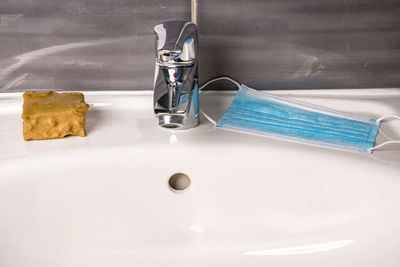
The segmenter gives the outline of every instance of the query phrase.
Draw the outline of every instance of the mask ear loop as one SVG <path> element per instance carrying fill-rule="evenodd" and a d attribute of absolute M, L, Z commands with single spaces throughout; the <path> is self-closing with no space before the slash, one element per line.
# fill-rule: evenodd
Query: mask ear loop
<path fill-rule="evenodd" d="M 204 88 L 211 83 L 212 83 L 216 81 L 223 80 L 227 80 L 233 83 L 240 89 L 241 86 L 240 83 L 228 77 L 224 77 L 226 76 L 222 77 L 216 78 L 210 80 L 204 84 L 204 85 L 199 88 L 200 92 L 200 93 L 205 91 L 200 91 Z M 216 126 L 216 122 L 200 108 L 200 113 L 209 121 L 215 126 Z"/>
<path fill-rule="evenodd" d="M 383 142 L 383 143 L 373 147 L 369 148 L 368 151 L 371 152 L 374 150 L 387 145 L 390 144 L 400 144 L 400 140 L 388 140 L 390 141 Z M 391 118 L 399 119 L 400 121 L 400 116 L 392 114 L 391 114 L 380 117 L 375 121 L 380 122 L 386 119 Z M 383 133 L 384 132 L 380 130 L 381 133 L 388 139 L 390 139 Z"/>
<path fill-rule="evenodd" d="M 380 133 L 388 140 L 393 140 L 385 134 L 385 131 L 384 133 L 382 129 L 378 129 L 379 133 Z"/>

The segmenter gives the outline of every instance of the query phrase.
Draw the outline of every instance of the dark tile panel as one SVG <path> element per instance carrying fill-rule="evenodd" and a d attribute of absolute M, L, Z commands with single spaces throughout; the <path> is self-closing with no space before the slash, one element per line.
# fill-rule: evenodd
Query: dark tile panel
<path fill-rule="evenodd" d="M 360 88 L 383 87 L 400 87 L 400 1 L 361 0 L 271 0 L 225 1 L 199 0 L 199 23 L 202 36 L 200 74 L 202 79 L 206 80 L 214 76 L 227 74 L 243 82 L 255 87 L 269 89 L 314 88 Z"/>
<path fill-rule="evenodd" d="M 0 0 L 0 91 L 16 91 L 34 88 L 53 88 L 71 90 L 152 90 L 154 66 L 154 47 L 153 26 L 161 21 L 177 19 L 190 20 L 190 1 L 181 0 L 45 0 Z"/>

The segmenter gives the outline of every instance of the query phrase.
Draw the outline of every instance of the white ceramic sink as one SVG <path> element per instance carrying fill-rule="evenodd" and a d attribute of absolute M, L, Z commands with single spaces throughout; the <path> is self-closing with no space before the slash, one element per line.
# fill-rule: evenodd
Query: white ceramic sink
<path fill-rule="evenodd" d="M 383 148 L 372 155 L 362 155 L 291 143 L 215 129 L 203 117 L 201 126 L 184 132 L 174 132 L 159 128 L 153 114 L 151 92 L 130 93 L 114 92 L 92 92 L 84 94 L 91 105 L 87 120 L 87 137 L 69 137 L 63 139 L 25 142 L 22 137 L 21 94 L 0 94 L 0 267 L 58 266 L 78 267 L 101 266 L 123 267 L 128 266 L 319 266 L 400 266 L 400 147 L 395 145 Z M 277 91 L 272 93 L 297 99 L 343 111 L 376 118 L 386 114 L 400 114 L 400 90 L 318 90 L 314 91 Z M 226 110 L 233 98 L 233 92 L 208 92 L 201 95 L 201 107 L 215 120 Z M 185 173 L 191 180 L 191 186 L 180 194 L 169 189 L 168 180 L 174 173 Z M 382 129 L 391 138 L 400 140 L 400 122 L 394 120 L 383 124 Z"/>

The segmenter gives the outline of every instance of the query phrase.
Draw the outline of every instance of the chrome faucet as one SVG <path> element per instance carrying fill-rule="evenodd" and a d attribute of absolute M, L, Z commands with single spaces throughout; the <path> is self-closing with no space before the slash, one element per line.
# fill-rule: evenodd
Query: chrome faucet
<path fill-rule="evenodd" d="M 169 21 L 154 26 L 155 38 L 155 50 L 156 62 L 154 82 L 154 112 L 159 120 L 159 126 L 166 128 L 181 129 L 186 129 L 194 127 L 199 124 L 199 109 L 198 66 L 198 29 L 197 25 L 191 22 L 181 21 Z"/>

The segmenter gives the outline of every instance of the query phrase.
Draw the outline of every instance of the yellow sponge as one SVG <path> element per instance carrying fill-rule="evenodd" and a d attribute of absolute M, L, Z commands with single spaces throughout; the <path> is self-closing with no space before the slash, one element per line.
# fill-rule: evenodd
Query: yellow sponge
<path fill-rule="evenodd" d="M 24 101 L 22 114 L 23 124 L 23 132 L 24 140 L 35 140 L 61 138 L 70 135 L 74 135 L 85 136 L 84 126 L 86 115 L 89 105 L 85 103 L 83 93 L 59 93 L 51 91 L 43 92 L 38 92 L 30 91 L 23 94 Z"/>

